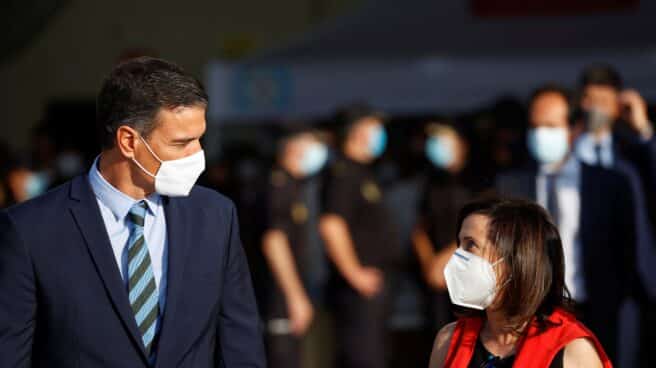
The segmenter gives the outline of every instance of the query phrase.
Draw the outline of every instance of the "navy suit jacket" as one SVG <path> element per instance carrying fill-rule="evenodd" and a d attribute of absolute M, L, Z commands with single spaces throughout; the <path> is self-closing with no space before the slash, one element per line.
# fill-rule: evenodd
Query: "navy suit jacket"
<path fill-rule="evenodd" d="M 124 286 L 97 203 L 86 176 L 80 176 L 38 198 L 0 213 L 0 368 L 27 367 L 94 367 L 123 368 L 148 367 L 147 359 Z M 168 251 L 168 277 L 167 298 L 157 350 L 156 368 L 265 367 L 265 361 L 260 322 L 253 293 L 249 270 L 240 241 L 235 208 L 229 200 L 216 192 L 196 186 L 187 198 L 166 198 L 164 203 L 167 223 Z"/>

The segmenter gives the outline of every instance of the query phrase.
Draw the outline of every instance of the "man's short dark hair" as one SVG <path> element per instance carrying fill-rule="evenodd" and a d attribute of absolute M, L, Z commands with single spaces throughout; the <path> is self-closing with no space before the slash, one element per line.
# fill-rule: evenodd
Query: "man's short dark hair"
<path fill-rule="evenodd" d="M 334 119 L 337 129 L 338 142 L 342 143 L 347 139 L 352 129 L 357 123 L 366 118 L 376 118 L 383 121 L 387 118 L 383 113 L 362 102 L 357 102 L 345 106 L 339 109 L 334 116 Z"/>
<path fill-rule="evenodd" d="M 568 119 L 569 124 L 572 125 L 574 124 L 576 120 L 575 118 L 577 113 L 578 113 L 576 109 L 572 108 L 572 93 L 566 88 L 558 84 L 553 83 L 549 83 L 541 86 L 537 88 L 532 92 L 530 96 L 528 105 L 530 114 L 531 105 L 532 106 L 536 99 L 546 94 L 553 94 L 560 95 L 564 99 L 568 106 L 570 111 L 570 115 Z"/>
<path fill-rule="evenodd" d="M 115 143 L 115 135 L 118 128 L 123 125 L 131 127 L 138 131 L 142 136 L 147 137 L 156 126 L 156 117 L 161 108 L 175 108 L 181 106 L 201 106 L 206 107 L 208 103 L 208 97 L 200 81 L 185 72 L 178 66 L 165 60 L 148 57 L 141 57 L 126 61 L 116 66 L 104 81 L 96 101 L 96 116 L 98 125 L 102 133 L 103 148 L 112 148 Z"/>
<path fill-rule="evenodd" d="M 619 72 L 613 67 L 607 64 L 593 64 L 586 67 L 581 74 L 580 81 L 580 86 L 584 88 L 590 85 L 602 85 L 611 87 L 617 90 L 621 90 L 623 83 Z"/>
<path fill-rule="evenodd" d="M 570 91 L 566 88 L 557 84 L 553 83 L 549 83 L 540 86 L 533 91 L 530 96 L 529 101 L 529 106 L 531 106 L 535 100 L 545 94 L 557 94 L 563 97 L 569 104 L 571 101 L 571 95 Z"/>

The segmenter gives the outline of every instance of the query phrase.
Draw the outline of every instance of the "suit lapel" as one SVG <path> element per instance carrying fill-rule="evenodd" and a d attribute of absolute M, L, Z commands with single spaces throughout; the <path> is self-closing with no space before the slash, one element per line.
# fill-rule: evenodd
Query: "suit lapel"
<path fill-rule="evenodd" d="M 528 198 L 532 199 L 533 201 L 537 201 L 537 188 L 536 190 L 537 182 L 537 174 L 538 176 L 537 170 L 531 169 L 525 179 L 527 181 L 526 182 L 524 186 L 526 188 L 527 192 L 526 194 Z"/>
<path fill-rule="evenodd" d="M 142 358 L 147 359 L 141 337 L 137 327 L 134 315 L 129 302 L 126 288 L 117 265 L 110 241 L 95 197 L 85 176 L 79 176 L 72 181 L 71 192 L 72 199 L 70 209 L 77 225 L 83 236 L 92 259 L 103 282 L 106 290 L 115 309 L 121 318 L 125 327 L 128 331 L 131 338 L 141 352 Z"/>
<path fill-rule="evenodd" d="M 184 272 L 189 248 L 192 243 L 190 227 L 192 213 L 184 205 L 181 199 L 173 198 L 167 198 L 165 204 L 165 213 L 167 226 L 168 260 L 166 303 L 163 317 L 158 350 L 157 366 L 160 367 L 164 364 L 172 363 L 175 356 L 173 352 L 179 344 L 177 322 L 179 318 L 177 311 L 180 302 L 184 297 Z"/>
<path fill-rule="evenodd" d="M 588 165 L 581 163 L 581 170 L 579 187 L 580 199 L 579 231 L 582 249 L 582 259 L 587 259 L 586 255 L 588 254 L 586 247 L 588 243 L 588 231 L 592 228 L 589 223 L 590 220 L 596 217 L 593 211 L 593 207 L 595 203 L 594 199 L 596 191 L 600 183 L 597 182 L 597 185 L 590 185 L 597 181 L 593 178 L 589 178 L 592 173 Z"/>

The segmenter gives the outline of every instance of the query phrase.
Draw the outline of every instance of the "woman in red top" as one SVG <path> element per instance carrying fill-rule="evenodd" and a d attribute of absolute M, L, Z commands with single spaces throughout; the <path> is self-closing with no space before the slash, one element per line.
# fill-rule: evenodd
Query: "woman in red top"
<path fill-rule="evenodd" d="M 533 203 L 520 200 L 487 199 L 466 205 L 458 215 L 458 248 L 445 268 L 445 276 L 451 302 L 461 308 L 458 321 L 445 326 L 437 333 L 429 368 L 448 367 L 456 368 L 483 367 L 533 367 L 538 368 L 561 367 L 612 367 L 611 363 L 595 336 L 567 311 L 570 304 L 569 294 L 564 282 L 564 257 L 559 233 L 544 209 Z"/>

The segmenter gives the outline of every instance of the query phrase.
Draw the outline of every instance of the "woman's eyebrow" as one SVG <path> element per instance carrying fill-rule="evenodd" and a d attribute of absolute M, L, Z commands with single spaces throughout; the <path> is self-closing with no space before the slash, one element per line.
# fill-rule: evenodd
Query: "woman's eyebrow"
<path fill-rule="evenodd" d="M 468 235 L 466 235 L 461 237 L 460 242 L 462 243 L 466 241 L 471 241 L 475 243 L 476 243 L 475 239 L 472 237 Z"/>

